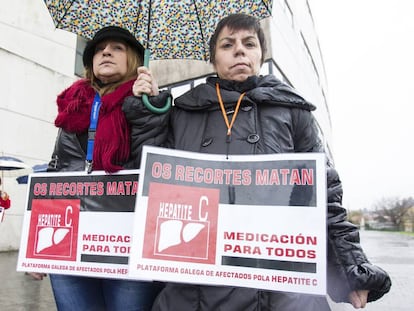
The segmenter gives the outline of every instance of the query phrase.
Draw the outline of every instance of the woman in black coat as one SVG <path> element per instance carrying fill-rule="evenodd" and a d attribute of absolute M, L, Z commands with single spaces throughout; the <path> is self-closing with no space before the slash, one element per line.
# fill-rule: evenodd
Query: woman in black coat
<path fill-rule="evenodd" d="M 208 78 L 206 83 L 198 86 L 175 100 L 175 105 L 172 110 L 169 138 L 169 144 L 172 148 L 203 153 L 226 154 L 262 154 L 304 152 L 324 152 L 319 136 L 315 120 L 311 112 L 315 107 L 305 100 L 292 89 L 271 75 L 262 77 L 258 75 L 263 62 L 265 45 L 263 32 L 257 19 L 243 14 L 235 14 L 223 19 L 218 25 L 210 43 L 211 61 L 217 73 L 217 77 Z M 328 228 L 328 293 L 336 302 L 349 302 L 356 308 L 363 308 L 367 302 L 377 300 L 390 290 L 391 282 L 386 272 L 368 261 L 359 243 L 358 229 L 346 220 L 346 210 L 341 206 L 342 194 L 341 183 L 335 169 L 328 164 L 327 174 L 328 196 L 327 224 Z M 321 311 L 330 309 L 325 297 L 285 292 L 268 291 L 250 288 L 196 285 L 168 283 L 158 296 L 152 311 L 165 310 L 189 311 L 208 310 L 215 311 L 276 310 Z"/>
<path fill-rule="evenodd" d="M 73 171 L 94 170 L 102 170 L 111 173 L 124 169 L 139 169 L 142 145 L 160 145 L 165 141 L 168 118 L 168 114 L 160 116 L 153 114 L 142 105 L 138 107 L 130 105 L 136 96 L 146 91 L 153 105 L 163 105 L 160 101 L 169 94 L 159 94 L 158 88 L 146 82 L 151 74 L 142 64 L 144 48 L 128 30 L 115 26 L 108 26 L 99 30 L 92 40 L 88 41 L 83 54 L 83 61 L 85 69 L 85 78 L 77 80 L 57 97 L 58 114 L 54 124 L 59 128 L 52 157 L 48 171 L 60 172 Z M 58 311 L 75 310 L 149 310 L 154 299 L 161 287 L 159 283 L 142 281 L 104 278 L 82 277 L 74 275 L 51 274 L 50 278 Z M 33 277 L 41 279 L 44 274 L 32 274 Z M 93 129 L 91 123 L 97 123 Z"/>

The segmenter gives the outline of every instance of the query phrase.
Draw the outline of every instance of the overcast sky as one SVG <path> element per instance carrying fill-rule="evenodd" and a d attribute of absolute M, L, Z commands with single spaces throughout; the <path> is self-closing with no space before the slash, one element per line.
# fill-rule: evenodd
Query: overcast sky
<path fill-rule="evenodd" d="M 333 126 L 333 148 L 336 165 L 342 179 L 344 190 L 344 206 L 350 209 L 370 208 L 377 202 L 384 198 L 414 196 L 414 15 L 414 0 L 309 0 L 313 13 L 328 76 L 328 97 Z"/>

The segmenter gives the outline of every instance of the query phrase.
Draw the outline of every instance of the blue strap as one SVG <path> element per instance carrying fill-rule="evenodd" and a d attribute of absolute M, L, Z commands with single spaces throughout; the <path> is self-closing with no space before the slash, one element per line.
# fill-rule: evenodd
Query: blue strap
<path fill-rule="evenodd" d="M 96 93 L 92 106 L 90 118 L 90 125 L 88 131 L 87 153 L 86 156 L 86 170 L 89 174 L 92 170 L 93 153 L 95 137 L 98 120 L 99 115 L 99 111 L 101 104 L 101 99 L 98 93 Z"/>

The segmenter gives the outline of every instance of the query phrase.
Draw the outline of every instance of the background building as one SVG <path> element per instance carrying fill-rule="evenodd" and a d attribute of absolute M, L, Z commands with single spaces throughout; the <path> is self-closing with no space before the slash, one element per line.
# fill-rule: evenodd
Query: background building
<path fill-rule="evenodd" d="M 0 154 L 18 158 L 31 166 L 49 162 L 57 132 L 53 122 L 56 114 L 55 96 L 79 77 L 75 74 L 81 74 L 81 54 L 84 44 L 83 40 L 73 34 L 60 30 L 56 30 L 46 7 L 42 0 L 2 0 L 2 9 L 0 13 L 0 67 L 3 73 L 0 77 L 0 91 L 2 95 L 0 102 Z M 262 69 L 262 74 L 271 73 L 293 86 L 307 99 L 318 107 L 315 113 L 328 154 L 330 156 L 331 128 L 328 105 L 326 99 L 326 80 L 322 58 L 310 8 L 307 0 L 273 0 L 273 17 L 263 21 L 268 43 L 268 53 Z M 150 66 L 161 86 L 170 88 L 175 97 L 204 80 L 207 75 L 212 74 L 212 68 L 209 64 L 199 61 L 151 61 Z M 15 178 L 3 178 L 4 189 L 11 195 L 12 206 L 6 213 L 5 219 L 0 225 L 0 251 L 18 249 L 20 241 L 20 233 L 25 205 L 27 185 L 18 184 Z"/>

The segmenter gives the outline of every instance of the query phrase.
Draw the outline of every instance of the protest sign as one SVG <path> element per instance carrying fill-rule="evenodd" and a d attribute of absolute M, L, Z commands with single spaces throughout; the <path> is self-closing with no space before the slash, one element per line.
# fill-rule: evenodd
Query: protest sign
<path fill-rule="evenodd" d="M 317 153 L 230 156 L 194 153 L 153 147 L 145 147 L 141 166 L 143 170 L 140 178 L 137 203 L 140 208 L 136 210 L 131 248 L 129 272 L 132 277 L 145 277 L 157 280 L 198 284 L 240 286 L 273 290 L 326 295 L 326 182 L 325 155 Z"/>
<path fill-rule="evenodd" d="M 19 252 L 17 271 L 25 271 L 113 278 L 128 278 L 128 265 L 134 213 L 138 184 L 139 170 L 130 170 L 112 174 L 107 174 L 103 172 L 95 172 L 88 174 L 83 172 L 61 173 L 37 173 L 29 176 L 27 201 L 22 230 L 22 237 Z"/>

